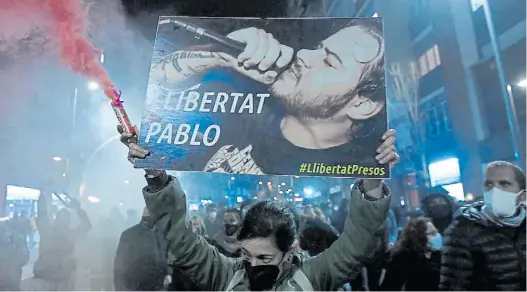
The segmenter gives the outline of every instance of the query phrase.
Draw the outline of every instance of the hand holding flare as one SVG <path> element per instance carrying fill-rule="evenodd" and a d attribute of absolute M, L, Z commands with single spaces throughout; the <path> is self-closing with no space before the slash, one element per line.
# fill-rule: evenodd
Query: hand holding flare
<path fill-rule="evenodd" d="M 113 110 L 120 125 L 124 131 L 133 135 L 137 134 L 136 133 L 135 129 L 131 123 L 129 118 L 124 108 L 122 99 L 121 98 L 122 93 L 121 90 L 118 91 L 114 89 L 112 92 L 111 96 L 107 96 L 112 100 L 111 105 Z"/>

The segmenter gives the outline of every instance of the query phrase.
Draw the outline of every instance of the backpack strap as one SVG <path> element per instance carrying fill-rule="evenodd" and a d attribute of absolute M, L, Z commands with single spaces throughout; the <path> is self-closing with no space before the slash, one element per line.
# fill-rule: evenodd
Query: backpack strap
<path fill-rule="evenodd" d="M 301 289 L 303 291 L 314 291 L 314 289 L 311 283 L 307 277 L 299 267 L 294 273 L 293 275 L 293 279 L 298 285 Z"/>
<path fill-rule="evenodd" d="M 227 286 L 227 287 L 225 291 L 233 291 L 233 288 L 237 286 L 241 281 L 245 275 L 245 273 L 244 269 L 240 269 L 236 271 L 233 277 Z"/>

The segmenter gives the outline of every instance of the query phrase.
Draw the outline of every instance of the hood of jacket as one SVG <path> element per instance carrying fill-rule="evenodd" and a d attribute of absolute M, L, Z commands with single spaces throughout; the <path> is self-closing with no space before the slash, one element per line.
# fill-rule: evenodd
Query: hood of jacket
<path fill-rule="evenodd" d="M 434 199 L 436 199 L 440 198 L 446 201 L 449 209 L 449 212 L 450 216 L 454 216 L 453 215 L 457 209 L 457 205 L 452 198 L 453 197 L 450 197 L 448 193 L 443 193 L 433 192 L 435 193 L 430 193 L 421 200 L 421 208 L 425 216 L 432 218 L 434 217 L 430 210 L 430 209 L 431 204 Z"/>
<path fill-rule="evenodd" d="M 494 226 L 495 224 L 491 221 L 486 218 L 482 213 L 482 209 L 484 205 L 484 202 L 479 201 L 481 202 L 476 202 L 462 207 L 458 210 L 460 211 L 456 213 L 455 219 L 460 219 L 460 218 L 477 223 L 477 224 L 485 226 Z"/>

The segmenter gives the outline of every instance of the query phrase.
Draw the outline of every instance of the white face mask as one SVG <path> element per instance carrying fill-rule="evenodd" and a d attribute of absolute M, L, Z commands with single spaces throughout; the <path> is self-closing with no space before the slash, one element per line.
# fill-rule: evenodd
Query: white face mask
<path fill-rule="evenodd" d="M 515 215 L 518 206 L 517 199 L 519 193 L 508 192 L 496 187 L 484 193 L 484 201 L 486 206 L 491 209 L 494 214 L 499 217 L 510 217 Z"/>
<path fill-rule="evenodd" d="M 217 214 L 217 212 L 213 212 L 215 211 L 209 213 L 209 218 L 214 219 L 216 218 Z"/>

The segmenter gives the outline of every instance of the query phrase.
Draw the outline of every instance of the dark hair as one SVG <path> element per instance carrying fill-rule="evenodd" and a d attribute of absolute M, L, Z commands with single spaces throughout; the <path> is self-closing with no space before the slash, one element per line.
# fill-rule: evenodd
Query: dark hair
<path fill-rule="evenodd" d="M 257 203 L 249 209 L 244 219 L 239 233 L 237 237 L 239 241 L 250 239 L 272 237 L 277 248 L 283 252 L 287 252 L 292 246 L 296 238 L 297 230 L 297 220 L 292 210 L 288 207 L 282 204 L 275 202 L 266 200 Z"/>
<path fill-rule="evenodd" d="M 239 219 L 240 220 L 244 219 L 243 218 L 241 210 L 236 208 L 229 208 L 224 211 L 223 216 L 228 213 L 233 213 L 237 215 Z"/>
<path fill-rule="evenodd" d="M 427 228 L 427 224 L 432 222 L 429 218 L 421 217 L 417 217 L 409 220 L 402 230 L 400 235 L 392 251 L 394 253 L 403 251 L 407 251 L 415 253 L 419 255 L 423 255 L 427 250 L 428 243 Z"/>
<path fill-rule="evenodd" d="M 526 188 L 526 177 L 524 171 L 519 167 L 509 162 L 505 161 L 494 161 L 490 163 L 489 163 L 487 167 L 487 169 L 494 167 L 510 167 L 514 173 L 515 177 L 515 179 L 519 185 L 521 190 L 525 190 Z"/>
<path fill-rule="evenodd" d="M 338 238 L 338 233 L 332 229 L 329 225 L 323 222 L 316 223 L 315 221 L 308 220 L 304 222 L 304 223 L 299 236 L 299 242 L 301 249 L 307 251 L 310 256 L 315 256 L 321 253 L 331 246 Z"/>
<path fill-rule="evenodd" d="M 244 201 L 240 204 L 240 209 L 248 208 L 249 207 L 257 202 L 257 200 L 253 199 L 248 199 Z"/>

